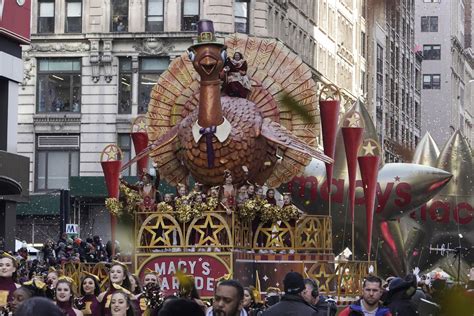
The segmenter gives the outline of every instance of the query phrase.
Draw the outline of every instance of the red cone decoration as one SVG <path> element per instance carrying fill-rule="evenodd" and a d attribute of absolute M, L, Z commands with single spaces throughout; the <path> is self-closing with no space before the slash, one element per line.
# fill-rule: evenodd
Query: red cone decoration
<path fill-rule="evenodd" d="M 122 153 L 119 147 L 118 148 L 115 144 L 111 144 L 106 146 L 102 152 L 101 157 L 101 164 L 103 171 L 104 175 L 109 198 L 119 198 L 119 180 L 120 172 L 122 161 Z M 112 214 L 110 215 L 111 225 L 112 252 L 112 256 L 116 255 L 115 254 L 115 237 L 117 218 Z"/>
<path fill-rule="evenodd" d="M 366 211 L 367 244 L 368 261 L 370 259 L 373 223 L 375 202 L 378 173 L 378 169 L 380 161 L 380 147 L 376 141 L 372 139 L 365 140 L 360 148 L 359 153 L 358 161 L 360 169 L 365 199 Z"/>
<path fill-rule="evenodd" d="M 324 86 L 320 93 L 319 102 L 322 132 L 324 151 L 325 155 L 326 155 L 334 160 L 335 153 L 336 135 L 338 124 L 338 118 L 340 107 L 340 94 L 338 89 L 334 84 Z M 327 183 L 329 193 L 331 193 L 331 188 L 333 172 L 333 164 L 326 163 Z M 322 94 L 326 93 L 326 100 L 322 100 Z M 329 92 L 335 92 L 333 95 L 329 95 Z M 336 95 L 338 99 L 335 99 Z M 328 99 L 332 97 L 332 100 Z"/>
<path fill-rule="evenodd" d="M 349 208 L 351 216 L 351 222 L 354 223 L 355 194 L 355 190 L 357 170 L 357 159 L 359 148 L 362 142 L 364 127 L 363 118 L 359 112 L 352 110 L 345 115 L 341 129 L 344 142 L 346 157 L 349 183 L 348 186 L 348 190 Z"/>
<path fill-rule="evenodd" d="M 148 136 L 146 130 L 146 118 L 143 116 L 138 116 L 133 122 L 132 126 L 131 137 L 134 145 L 135 151 L 137 155 L 145 149 L 148 145 Z M 138 176 L 141 177 L 145 169 L 146 171 L 148 167 L 148 154 L 142 158 L 138 160 L 137 165 Z"/>
<path fill-rule="evenodd" d="M 144 150 L 147 147 L 148 143 L 148 137 L 147 133 L 141 132 L 137 132 L 135 133 L 131 133 L 131 137 L 134 145 L 135 151 L 137 154 Z M 140 178 L 143 174 L 143 171 L 147 169 L 148 165 L 148 156 L 144 156 L 144 157 L 139 160 L 138 159 L 137 166 L 138 175 Z"/>

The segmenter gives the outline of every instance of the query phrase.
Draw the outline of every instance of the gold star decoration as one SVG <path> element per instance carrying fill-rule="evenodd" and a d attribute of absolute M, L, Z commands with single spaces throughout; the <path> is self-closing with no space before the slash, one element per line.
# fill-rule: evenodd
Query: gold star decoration
<path fill-rule="evenodd" d="M 347 116 L 343 123 L 343 127 L 350 127 L 355 128 L 359 127 L 364 127 L 364 124 L 363 119 L 360 113 L 356 111 L 353 110 L 347 114 Z"/>
<path fill-rule="evenodd" d="M 381 152 L 378 142 L 373 139 L 365 139 L 361 145 L 359 152 L 359 156 L 379 156 Z"/>
<path fill-rule="evenodd" d="M 114 161 L 121 160 L 122 154 L 122 153 L 119 147 L 118 147 L 114 144 L 110 144 L 106 146 L 102 152 L 101 157 L 101 161 Z"/>
<path fill-rule="evenodd" d="M 149 225 L 143 226 L 144 230 L 150 233 L 151 237 L 150 242 L 148 246 L 157 246 L 161 242 L 163 246 L 172 246 L 172 241 L 169 235 L 176 229 L 179 228 L 174 224 L 169 225 L 164 222 L 165 217 L 158 215 L 156 217 L 156 221 L 154 225 Z"/>
<path fill-rule="evenodd" d="M 203 224 L 195 224 L 194 227 L 196 231 L 200 235 L 198 243 L 195 245 L 206 245 L 207 241 L 211 245 L 218 246 L 223 243 L 219 240 L 219 232 L 224 231 L 225 226 L 219 219 L 214 217 L 210 214 L 207 214 Z M 218 223 L 214 223 L 214 219 L 218 219 Z M 212 232 L 212 234 L 208 234 L 208 232 Z"/>
<path fill-rule="evenodd" d="M 331 284 L 336 276 L 333 272 L 328 269 L 328 264 L 323 262 L 315 264 L 311 269 L 313 273 L 309 273 L 312 278 L 317 280 L 319 284 L 320 291 L 327 292 L 333 291 L 334 290 L 331 285 Z"/>
<path fill-rule="evenodd" d="M 146 132 L 146 118 L 143 116 L 138 116 L 134 121 L 132 125 L 132 132 Z"/>
<path fill-rule="evenodd" d="M 266 239 L 265 247 L 268 248 L 277 247 L 275 248 L 280 248 L 285 246 L 285 241 L 286 237 L 285 235 L 291 233 L 286 225 L 282 227 L 277 224 L 278 223 L 274 223 L 268 228 L 263 228 L 262 227 L 261 232 L 265 235 Z"/>
<path fill-rule="evenodd" d="M 317 226 L 314 220 L 312 220 L 308 222 L 309 226 L 307 225 L 304 227 L 303 232 L 304 236 L 301 237 L 303 237 L 302 244 L 303 247 L 310 247 L 321 248 L 323 247 L 318 247 L 318 240 L 319 242 L 318 234 L 320 230 Z"/>

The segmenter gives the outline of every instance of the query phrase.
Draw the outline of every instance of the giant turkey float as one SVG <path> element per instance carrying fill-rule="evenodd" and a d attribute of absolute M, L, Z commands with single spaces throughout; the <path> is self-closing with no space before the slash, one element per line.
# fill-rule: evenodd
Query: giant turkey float
<path fill-rule="evenodd" d="M 131 265 L 140 276 L 150 269 L 160 273 L 162 289 L 171 293 L 178 291 L 177 271 L 193 275 L 197 287 L 203 297 L 212 297 L 217 280 L 231 277 L 246 285 L 256 285 L 261 292 L 270 287 L 281 288 L 284 275 L 292 270 L 319 281 L 321 291 L 346 299 L 359 294 L 362 279 L 369 273 L 406 273 L 411 257 L 405 253 L 405 240 L 399 235 L 401 218 L 434 197 L 450 180 L 452 174 L 433 167 L 411 164 L 383 164 L 373 123 L 363 105 L 358 102 L 341 105 L 338 87 L 330 84 L 315 83 L 311 69 L 295 53 L 276 39 L 252 37 L 242 34 L 231 34 L 221 43 L 216 39 L 212 21 L 200 20 L 197 41 L 187 52 L 174 59 L 153 88 L 146 118 L 138 116 L 130 133 L 138 156 L 122 165 L 120 149 L 113 144 L 106 147 L 101 158 L 109 195 L 106 205 L 111 214 L 112 236 L 114 240 L 117 218 L 124 210 L 133 216 L 134 247 Z M 248 80 L 245 96 L 228 93 L 229 76 L 227 64 L 229 60 L 240 70 L 235 76 Z M 137 162 L 140 183 L 134 185 L 119 181 L 120 171 Z M 146 170 L 149 157 L 157 170 L 154 183 Z M 175 192 L 160 192 L 164 182 L 176 188 Z M 245 58 L 245 69 L 242 62 L 229 57 L 238 55 Z M 288 99 L 298 106 L 292 107 Z"/>

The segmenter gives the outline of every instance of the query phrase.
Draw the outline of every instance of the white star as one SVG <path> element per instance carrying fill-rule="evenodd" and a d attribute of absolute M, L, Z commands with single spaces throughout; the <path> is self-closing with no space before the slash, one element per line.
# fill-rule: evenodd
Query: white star
<path fill-rule="evenodd" d="M 349 128 L 350 127 L 359 127 L 358 120 L 359 122 L 359 117 L 355 112 L 354 114 L 347 118 Z"/>
<path fill-rule="evenodd" d="M 375 156 L 374 151 L 374 149 L 377 147 L 373 146 L 371 142 L 368 142 L 366 146 L 363 146 L 363 148 L 365 152 L 364 154 L 366 155 L 370 155 L 369 154 L 373 156 L 374 154 Z"/>
<path fill-rule="evenodd" d="M 277 282 L 276 285 L 278 288 L 280 284 Z"/>
<path fill-rule="evenodd" d="M 265 282 L 269 279 L 267 275 L 266 274 L 263 278 L 263 279 Z"/>

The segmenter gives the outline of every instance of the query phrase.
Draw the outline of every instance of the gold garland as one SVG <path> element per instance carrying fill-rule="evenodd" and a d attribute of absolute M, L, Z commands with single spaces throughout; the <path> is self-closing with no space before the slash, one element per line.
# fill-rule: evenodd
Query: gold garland
<path fill-rule="evenodd" d="M 272 222 L 272 223 L 280 220 L 279 217 L 279 208 L 277 205 L 273 205 L 269 203 L 265 203 L 262 207 L 260 217 L 262 222 Z"/>
<path fill-rule="evenodd" d="M 186 223 L 190 221 L 195 218 L 199 218 L 203 216 L 203 212 L 207 211 L 208 207 L 206 203 L 203 202 L 199 203 L 190 203 L 192 200 L 192 193 L 188 195 L 181 197 L 176 200 L 176 210 L 178 222 Z"/>
<path fill-rule="evenodd" d="M 112 215 L 117 216 L 121 215 L 123 207 L 122 202 L 121 204 L 117 198 L 107 198 L 105 201 L 105 205 L 108 210 Z"/>
<path fill-rule="evenodd" d="M 213 211 L 217 210 L 217 209 L 219 202 L 217 198 L 213 197 L 208 197 L 207 200 L 206 205 L 207 203 L 207 208 L 209 211 Z"/>
<path fill-rule="evenodd" d="M 133 214 L 138 211 L 139 207 L 139 205 L 142 201 L 143 200 L 139 193 L 136 191 L 129 188 L 123 184 L 120 185 L 121 196 L 124 200 L 124 204 L 123 213 L 126 213 Z"/>
<path fill-rule="evenodd" d="M 260 217 L 262 222 L 271 222 L 273 223 L 278 221 L 282 221 L 297 220 L 301 215 L 297 207 L 293 205 L 290 205 L 282 207 L 268 203 L 265 203 L 262 208 Z"/>
<path fill-rule="evenodd" d="M 166 213 L 173 212 L 173 207 L 167 203 L 165 202 L 159 202 L 157 206 L 157 211 L 160 212 Z"/>
<path fill-rule="evenodd" d="M 254 220 L 261 211 L 261 210 L 263 206 L 262 201 L 263 200 L 255 198 L 257 199 L 249 199 L 244 202 L 243 206 L 239 209 L 238 216 L 243 220 L 251 221 Z"/>
<path fill-rule="evenodd" d="M 284 221 L 295 220 L 299 219 L 300 215 L 301 215 L 297 207 L 291 204 L 281 208 L 280 213 L 280 220 Z"/>

